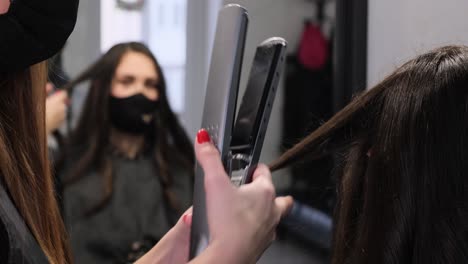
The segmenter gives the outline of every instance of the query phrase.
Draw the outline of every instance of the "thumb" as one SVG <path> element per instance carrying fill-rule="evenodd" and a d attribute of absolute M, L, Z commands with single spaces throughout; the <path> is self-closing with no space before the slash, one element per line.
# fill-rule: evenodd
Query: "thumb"
<path fill-rule="evenodd" d="M 197 139 L 195 145 L 195 152 L 197 160 L 201 166 L 204 172 L 205 178 L 205 184 L 210 185 L 212 184 L 216 186 L 228 184 L 230 185 L 230 182 L 223 165 L 221 161 L 221 158 L 218 150 L 211 141 L 210 137 L 207 131 L 202 128 L 197 134 Z"/>
<path fill-rule="evenodd" d="M 275 204 L 280 214 L 281 218 L 282 218 L 288 215 L 292 208 L 294 201 L 292 197 L 290 196 L 287 196 L 283 197 L 277 197 L 275 200 Z"/>

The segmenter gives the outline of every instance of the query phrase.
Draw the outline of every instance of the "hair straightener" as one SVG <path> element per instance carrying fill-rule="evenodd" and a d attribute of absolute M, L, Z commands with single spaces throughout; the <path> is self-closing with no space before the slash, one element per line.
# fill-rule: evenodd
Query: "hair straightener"
<path fill-rule="evenodd" d="M 233 184 L 239 186 L 250 181 L 259 159 L 280 75 L 284 61 L 286 49 L 286 43 L 284 39 L 275 37 L 266 40 L 257 47 L 247 86 L 236 119 L 235 118 L 237 98 L 248 19 L 247 12 L 242 6 L 231 4 L 222 8 L 219 14 L 207 86 L 202 123 L 202 127 L 208 131 L 213 142 L 218 149 L 224 166 Z M 207 219 L 205 190 L 204 185 L 204 175 L 202 169 L 197 164 L 195 174 L 195 182 L 192 229 L 191 234 L 190 259 L 198 255 L 209 245 L 209 231 Z"/>

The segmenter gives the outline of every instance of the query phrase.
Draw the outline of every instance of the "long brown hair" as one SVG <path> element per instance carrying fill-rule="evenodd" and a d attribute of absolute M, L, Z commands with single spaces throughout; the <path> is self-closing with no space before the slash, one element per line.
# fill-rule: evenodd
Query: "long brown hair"
<path fill-rule="evenodd" d="M 169 105 L 166 93 L 166 82 L 160 66 L 156 59 L 149 49 L 143 44 L 135 42 L 117 44 L 113 47 L 86 70 L 64 88 L 70 89 L 79 83 L 87 80 L 91 81 L 89 92 L 84 104 L 83 111 L 77 126 L 70 139 L 69 144 L 72 148 L 79 146 L 87 146 L 66 178 L 65 186 L 72 184 L 83 177 L 91 169 L 97 169 L 104 182 L 103 190 L 104 194 L 102 200 L 88 213 L 93 213 L 105 206 L 111 197 L 113 189 L 112 184 L 113 179 L 112 162 L 109 153 L 110 144 L 109 140 L 111 127 L 109 119 L 108 104 L 112 79 L 123 55 L 128 52 L 137 52 L 145 55 L 154 63 L 159 79 L 158 87 L 159 96 L 158 100 L 159 106 L 155 111 L 155 120 L 153 129 L 146 135 L 145 144 L 152 145 L 154 167 L 163 187 L 165 196 L 171 207 L 177 211 L 181 211 L 177 198 L 172 190 L 174 171 L 177 167 L 183 170 L 193 178 L 194 155 L 191 142 Z"/>
<path fill-rule="evenodd" d="M 46 63 L 39 63 L 27 69 L 11 73 L 0 73 L 0 161 L 1 179 L 11 197 L 23 218 L 51 263 L 72 263 L 65 230 L 55 198 L 53 183 L 51 176 L 46 142 L 45 121 L 45 103 Z"/>
<path fill-rule="evenodd" d="M 467 263 L 468 259 L 468 176 L 468 71 L 468 47 L 449 46 L 434 50 L 409 61 L 372 89 L 359 96 L 322 126 L 287 152 L 271 165 L 272 170 L 277 170 L 293 162 L 309 158 L 316 158 L 328 153 L 340 153 L 338 193 L 338 202 L 336 206 L 334 241 L 332 263 Z"/>

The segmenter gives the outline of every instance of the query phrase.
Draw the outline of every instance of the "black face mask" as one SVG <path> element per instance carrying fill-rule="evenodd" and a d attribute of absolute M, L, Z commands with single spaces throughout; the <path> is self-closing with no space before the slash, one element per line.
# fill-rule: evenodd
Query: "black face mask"
<path fill-rule="evenodd" d="M 159 102 L 150 100 L 140 93 L 132 96 L 124 98 L 117 98 L 111 95 L 109 99 L 109 105 L 110 119 L 113 126 L 120 131 L 133 134 L 142 134 L 148 131 L 154 125 L 155 111 Z"/>

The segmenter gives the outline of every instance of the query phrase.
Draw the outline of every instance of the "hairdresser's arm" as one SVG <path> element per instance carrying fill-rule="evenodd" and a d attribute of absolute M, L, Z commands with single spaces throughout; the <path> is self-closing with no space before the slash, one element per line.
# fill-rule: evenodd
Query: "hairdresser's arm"
<path fill-rule="evenodd" d="M 270 172 L 266 166 L 259 165 L 254 174 L 252 183 L 236 188 L 230 182 L 225 172 L 218 152 L 211 142 L 195 143 L 196 157 L 205 174 L 205 185 L 207 201 L 207 208 L 211 239 L 210 244 L 207 249 L 190 263 L 194 264 L 227 263 L 255 263 L 260 256 L 273 240 L 275 236 L 275 229 L 281 218 L 288 212 L 292 205 L 292 199 L 288 197 L 276 198 Z M 187 211 L 172 230 L 146 255 L 139 260 L 137 264 L 162 263 L 186 263 L 188 257 L 191 220 L 191 213 Z"/>
<path fill-rule="evenodd" d="M 46 131 L 48 135 L 60 127 L 64 122 L 66 117 L 68 101 L 68 97 L 67 92 L 61 90 L 49 95 L 46 99 L 46 114 L 45 118 L 46 124 Z M 51 83 L 47 83 L 47 89 L 51 89 L 48 92 L 53 89 Z"/>

